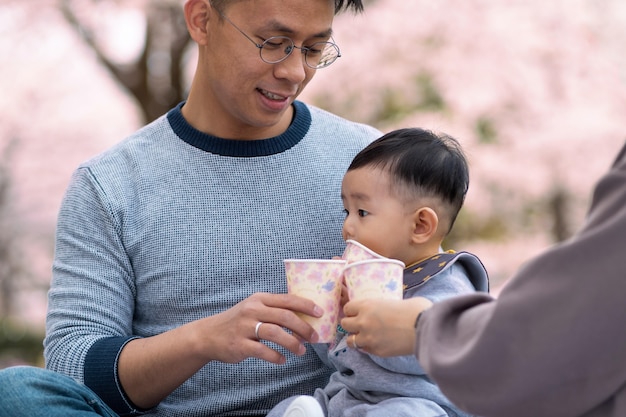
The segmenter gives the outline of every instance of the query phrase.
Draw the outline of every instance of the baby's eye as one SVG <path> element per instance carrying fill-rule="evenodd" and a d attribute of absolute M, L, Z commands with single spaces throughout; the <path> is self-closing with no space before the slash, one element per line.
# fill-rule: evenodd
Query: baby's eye
<path fill-rule="evenodd" d="M 358 214 L 360 217 L 364 217 L 368 215 L 369 213 L 368 211 L 361 209 L 358 210 Z"/>
<path fill-rule="evenodd" d="M 343 209 L 343 212 L 346 217 L 349 215 L 349 211 L 347 209 Z"/>

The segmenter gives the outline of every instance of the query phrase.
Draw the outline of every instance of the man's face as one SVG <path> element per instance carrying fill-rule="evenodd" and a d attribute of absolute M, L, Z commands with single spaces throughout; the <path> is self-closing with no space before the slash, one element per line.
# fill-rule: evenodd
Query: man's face
<path fill-rule="evenodd" d="M 204 91 L 195 93 L 204 94 L 203 105 L 213 127 L 217 126 L 217 131 L 212 133 L 227 137 L 258 138 L 260 131 L 263 137 L 270 137 L 283 132 L 289 125 L 292 115 L 291 105 L 313 76 L 316 70 L 305 65 L 301 51 L 297 48 L 284 62 L 269 64 L 261 60 L 258 48 L 229 22 L 222 20 L 216 10 L 209 9 L 207 44 L 201 47 L 199 70 Z M 232 2 L 221 11 L 231 22 L 258 44 L 273 36 L 286 36 L 292 39 L 296 46 L 306 46 L 329 39 L 334 15 L 334 2 L 327 0 L 249 0 Z"/>

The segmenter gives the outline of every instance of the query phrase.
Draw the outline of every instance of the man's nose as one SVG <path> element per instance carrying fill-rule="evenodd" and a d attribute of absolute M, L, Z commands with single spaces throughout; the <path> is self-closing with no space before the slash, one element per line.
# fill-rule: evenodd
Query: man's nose
<path fill-rule="evenodd" d="M 309 68 L 306 64 L 304 55 L 301 50 L 294 47 L 294 48 L 288 57 L 282 61 L 272 65 L 276 66 L 274 72 L 276 77 L 287 79 L 293 83 L 302 83 L 306 78 L 306 72 Z"/>

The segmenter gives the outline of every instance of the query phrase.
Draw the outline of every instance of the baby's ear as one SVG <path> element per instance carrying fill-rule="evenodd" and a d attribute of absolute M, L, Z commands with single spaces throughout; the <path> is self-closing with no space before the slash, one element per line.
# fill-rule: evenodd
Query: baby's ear
<path fill-rule="evenodd" d="M 421 244 L 428 242 L 436 235 L 438 228 L 439 220 L 436 212 L 431 207 L 421 207 L 414 212 L 413 217 L 413 231 L 412 238 L 414 243 Z"/>

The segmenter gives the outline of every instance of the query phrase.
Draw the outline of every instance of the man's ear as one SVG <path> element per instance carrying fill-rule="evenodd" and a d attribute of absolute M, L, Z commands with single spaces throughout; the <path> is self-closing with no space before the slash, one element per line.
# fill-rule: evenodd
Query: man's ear
<path fill-rule="evenodd" d="M 415 244 L 422 244 L 428 242 L 436 234 L 438 229 L 439 221 L 437 214 L 434 210 L 429 207 L 422 207 L 417 209 L 413 215 L 413 228 L 412 239 Z"/>
<path fill-rule="evenodd" d="M 184 6 L 184 12 L 186 24 L 191 38 L 200 45 L 205 45 L 207 42 L 207 26 L 210 14 L 214 11 L 210 6 L 207 0 L 187 0 Z"/>

